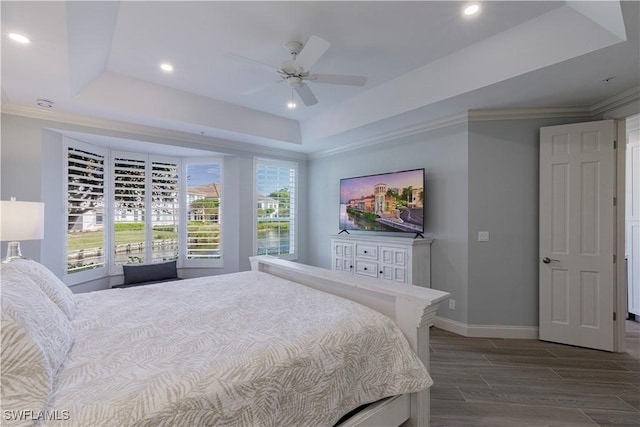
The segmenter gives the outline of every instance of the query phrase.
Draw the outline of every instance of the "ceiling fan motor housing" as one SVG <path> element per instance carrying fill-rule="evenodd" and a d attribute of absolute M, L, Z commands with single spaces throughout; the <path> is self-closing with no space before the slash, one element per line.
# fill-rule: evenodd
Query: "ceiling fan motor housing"
<path fill-rule="evenodd" d="M 288 75 L 295 75 L 299 74 L 299 72 L 303 71 L 300 67 L 296 66 L 295 60 L 291 59 L 293 60 L 289 60 L 282 62 L 282 68 L 281 66 L 282 71 Z"/>

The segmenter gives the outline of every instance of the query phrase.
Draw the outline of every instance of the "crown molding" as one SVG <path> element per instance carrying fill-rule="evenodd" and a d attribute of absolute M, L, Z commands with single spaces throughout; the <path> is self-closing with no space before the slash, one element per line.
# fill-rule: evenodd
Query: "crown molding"
<path fill-rule="evenodd" d="M 590 118 L 592 114 L 590 107 L 578 106 L 573 107 L 543 108 L 525 108 L 503 109 L 487 109 L 469 110 L 469 121 L 513 120 L 524 119 L 564 118 Z"/>
<path fill-rule="evenodd" d="M 214 137 L 204 136 L 166 129 L 120 121 L 100 118 L 73 113 L 45 109 L 9 103 L 10 104 L 2 104 L 1 109 L 2 114 L 8 114 L 32 118 L 79 126 L 95 128 L 107 131 L 130 134 L 126 138 L 132 139 L 136 137 L 159 138 L 191 143 L 197 145 L 199 149 L 220 151 L 231 154 L 240 152 L 253 154 L 284 157 L 300 160 L 307 160 L 308 154 L 244 142 L 230 140 Z M 65 129 L 56 129 L 63 133 Z"/>
<path fill-rule="evenodd" d="M 640 85 L 639 85 L 595 104 L 591 108 L 593 117 L 594 116 L 607 113 L 614 113 L 615 110 L 634 102 L 640 104 Z M 638 110 L 638 106 L 636 106 L 636 110 Z M 622 118 L 621 116 L 616 118 Z"/>

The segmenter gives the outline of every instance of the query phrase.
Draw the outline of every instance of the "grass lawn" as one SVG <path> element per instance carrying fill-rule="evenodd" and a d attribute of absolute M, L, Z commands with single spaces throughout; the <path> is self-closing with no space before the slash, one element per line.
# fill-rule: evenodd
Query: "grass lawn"
<path fill-rule="evenodd" d="M 88 250 L 103 247 L 104 230 L 96 231 L 72 232 L 67 233 L 68 249 L 69 252 L 81 250 Z M 189 237 L 194 237 L 202 239 L 211 239 L 213 243 L 217 243 L 219 233 L 212 234 L 210 233 L 219 231 L 219 225 L 204 225 L 199 222 L 189 222 L 188 227 Z M 128 229 L 115 231 L 115 243 L 118 245 L 135 244 L 144 242 L 144 229 Z M 154 230 L 154 240 L 177 239 L 178 237 L 177 233 L 169 231 L 164 227 L 161 226 L 159 230 Z"/>

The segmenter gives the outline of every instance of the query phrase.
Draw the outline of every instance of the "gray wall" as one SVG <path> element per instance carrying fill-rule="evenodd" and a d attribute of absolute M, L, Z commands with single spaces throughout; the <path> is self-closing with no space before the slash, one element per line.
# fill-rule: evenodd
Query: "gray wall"
<path fill-rule="evenodd" d="M 396 140 L 369 148 L 356 150 L 331 156 L 314 159 L 309 162 L 309 202 L 308 217 L 310 245 L 308 251 L 310 264 L 331 269 L 331 258 L 330 235 L 338 233 L 339 193 L 339 180 L 342 178 L 425 167 L 426 173 L 425 204 L 426 233 L 431 234 L 436 239 L 431 248 L 431 287 L 449 292 L 457 301 L 456 311 L 441 307 L 440 311 L 446 310 L 445 316 L 466 323 L 467 267 L 467 248 L 468 244 L 467 217 L 468 182 L 467 175 L 467 125 L 457 125 L 406 138 Z"/>
<path fill-rule="evenodd" d="M 527 119 L 523 120 L 469 121 L 469 287 L 468 300 L 469 304 L 468 323 L 474 325 L 538 326 L 538 209 L 539 187 L 539 127 L 568 123 L 576 119 Z M 490 231 L 489 242 L 478 242 L 478 231 Z"/>
<path fill-rule="evenodd" d="M 61 277 L 64 270 L 64 259 L 61 253 L 65 234 L 62 224 L 65 210 L 62 201 L 63 181 L 63 158 L 61 130 L 103 135 L 207 150 L 225 155 L 224 166 L 223 244 L 224 268 L 212 269 L 183 269 L 180 273 L 182 277 L 192 277 L 210 274 L 222 274 L 250 269 L 249 259 L 253 251 L 253 215 L 255 204 L 253 200 L 253 156 L 277 158 L 297 162 L 299 166 L 299 186 L 303 191 L 298 192 L 298 201 L 301 211 L 299 217 L 299 241 L 298 260 L 307 262 L 306 254 L 307 228 L 305 210 L 307 199 L 307 161 L 296 159 L 285 152 L 274 155 L 260 154 L 212 145 L 196 144 L 191 142 L 138 135 L 115 131 L 110 131 L 25 117 L 3 114 L 2 119 L 1 171 L 0 198 L 6 200 L 15 195 L 18 200 L 45 202 L 45 236 L 42 241 L 21 242 L 23 255 L 41 262 Z M 100 289 L 119 282 L 120 277 L 72 286 L 74 292 Z M 6 245 L 2 246 L 2 255 L 6 255 Z"/>
<path fill-rule="evenodd" d="M 3 118 L 1 129 L 0 154 L 0 191 L 2 200 L 8 200 L 14 195 L 18 201 L 41 201 L 41 180 L 42 138 L 43 132 L 41 128 L 29 126 L 23 127 L 19 125 L 14 127 L 12 123 L 5 124 Z M 20 243 L 22 254 L 28 258 L 39 259 L 41 241 L 25 241 Z M 2 257 L 6 256 L 6 242 L 1 247 Z M 45 205 L 45 216 L 49 213 Z"/>

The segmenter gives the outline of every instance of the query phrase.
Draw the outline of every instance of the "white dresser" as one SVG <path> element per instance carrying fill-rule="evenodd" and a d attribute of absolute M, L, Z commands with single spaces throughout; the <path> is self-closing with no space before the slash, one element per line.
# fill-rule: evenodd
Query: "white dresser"
<path fill-rule="evenodd" d="M 371 235 L 352 235 L 342 234 L 331 236 L 332 254 L 332 269 L 351 274 L 379 279 L 385 281 L 412 284 L 430 288 L 430 249 L 433 239 L 429 237 L 412 239 L 412 236 L 402 237 Z"/>

